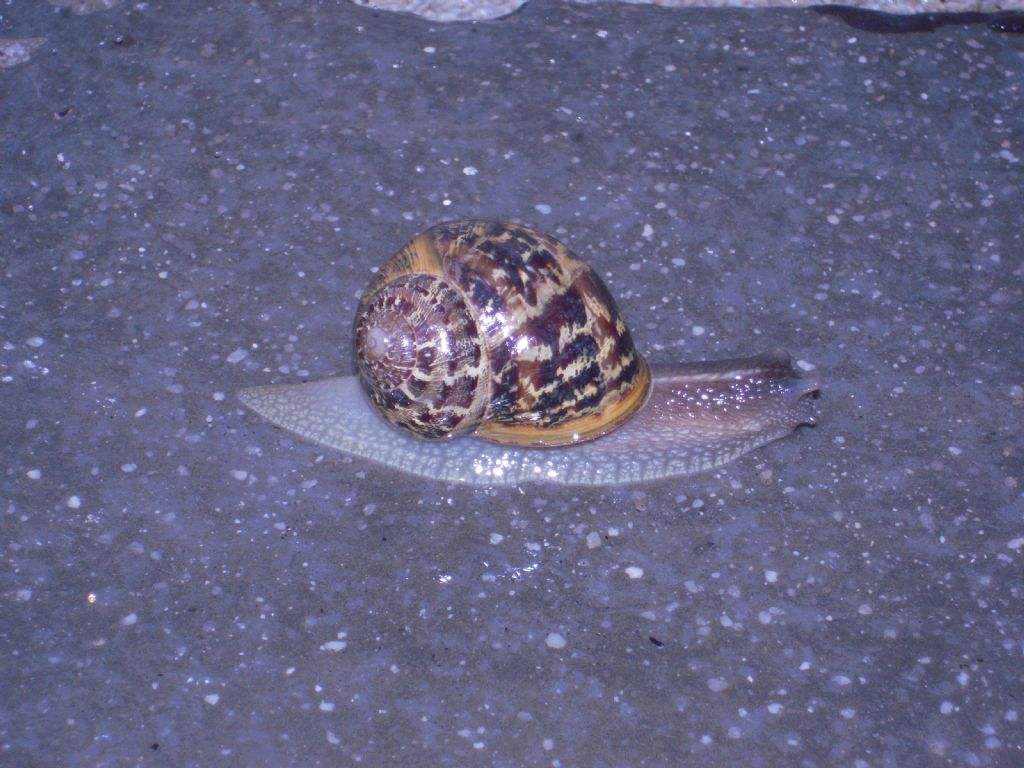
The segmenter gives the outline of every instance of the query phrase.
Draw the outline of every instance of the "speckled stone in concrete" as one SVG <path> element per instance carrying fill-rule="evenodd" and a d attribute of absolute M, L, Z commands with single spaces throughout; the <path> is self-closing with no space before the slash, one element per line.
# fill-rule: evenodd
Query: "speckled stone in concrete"
<path fill-rule="evenodd" d="M 1022 362 L 1022 196 L 1024 43 L 979 24 L 891 37 L 863 31 L 810 11 L 686 11 L 534 2 L 502 22 L 449 26 L 337 3 L 136 3 L 82 16 L 16 1 L 0 11 L 0 37 L 42 41 L 0 73 L 0 412 L 4 441 L 0 497 L 0 765 L 588 766 L 1010 766 L 1022 764 Z M 481 491 L 407 479 L 296 440 L 243 410 L 233 394 L 243 386 L 350 372 L 349 334 L 356 298 L 375 266 L 415 232 L 441 219 L 507 215 L 561 235 L 605 275 L 650 360 L 721 357 L 783 345 L 822 373 L 821 422 L 719 471 L 678 481 L 600 491 L 539 486 Z"/>

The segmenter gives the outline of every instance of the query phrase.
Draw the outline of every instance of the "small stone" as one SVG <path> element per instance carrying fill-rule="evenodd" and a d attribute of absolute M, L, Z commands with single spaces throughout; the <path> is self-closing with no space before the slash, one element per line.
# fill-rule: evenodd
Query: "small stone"
<path fill-rule="evenodd" d="M 567 642 L 563 635 L 553 632 L 548 634 L 545 641 L 547 646 L 553 649 L 561 649 L 566 646 Z"/>

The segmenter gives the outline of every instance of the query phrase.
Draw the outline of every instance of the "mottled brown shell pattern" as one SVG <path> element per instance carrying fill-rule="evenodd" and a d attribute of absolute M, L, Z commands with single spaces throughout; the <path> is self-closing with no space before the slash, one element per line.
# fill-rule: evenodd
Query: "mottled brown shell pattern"
<path fill-rule="evenodd" d="M 635 348 L 624 319 L 599 276 L 559 241 L 527 227 L 496 221 L 463 221 L 436 225 L 407 244 L 383 268 L 362 297 L 356 323 L 357 362 L 365 391 L 388 419 L 425 439 L 471 433 L 495 442 L 528 446 L 558 446 L 593 439 L 614 429 L 644 404 L 651 384 L 648 367 Z"/>

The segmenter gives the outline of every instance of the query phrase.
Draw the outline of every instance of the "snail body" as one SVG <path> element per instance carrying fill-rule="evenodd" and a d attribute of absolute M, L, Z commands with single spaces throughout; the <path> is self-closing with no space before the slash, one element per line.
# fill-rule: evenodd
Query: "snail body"
<path fill-rule="evenodd" d="M 820 387 L 816 378 L 801 378 L 785 352 L 775 351 L 752 358 L 650 367 L 636 350 L 621 312 L 598 275 L 557 240 L 526 227 L 492 220 L 441 224 L 412 239 L 379 272 L 361 299 L 355 325 L 358 375 L 296 385 L 257 387 L 241 391 L 242 402 L 277 425 L 321 444 L 421 476 L 459 482 L 497 485 L 536 481 L 581 485 L 617 484 L 684 475 L 712 468 L 814 421 L 809 398 Z"/>

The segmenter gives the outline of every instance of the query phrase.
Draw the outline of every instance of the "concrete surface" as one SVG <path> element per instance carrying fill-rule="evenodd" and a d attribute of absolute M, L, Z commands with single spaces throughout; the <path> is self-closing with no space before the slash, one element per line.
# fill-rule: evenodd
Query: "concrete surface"
<path fill-rule="evenodd" d="M 0 73 L 0 423 L 5 424 L 0 504 L 0 765 L 849 766 L 1022 765 L 1022 669 L 1022 202 L 1024 38 L 973 23 L 896 36 L 868 32 L 810 10 L 685 10 L 534 2 L 502 22 L 449 26 L 339 3 L 137 3 L 81 15 L 19 1 L 2 8 L 0 38 L 39 43 Z M 440 219 L 508 215 L 562 236 L 606 276 L 649 359 L 720 357 L 785 346 L 823 374 L 820 422 L 719 471 L 679 481 L 597 491 L 530 486 L 502 492 L 414 482 L 294 439 L 243 410 L 233 394 L 243 386 L 349 372 L 353 306 L 372 269 L 411 235 Z"/>

